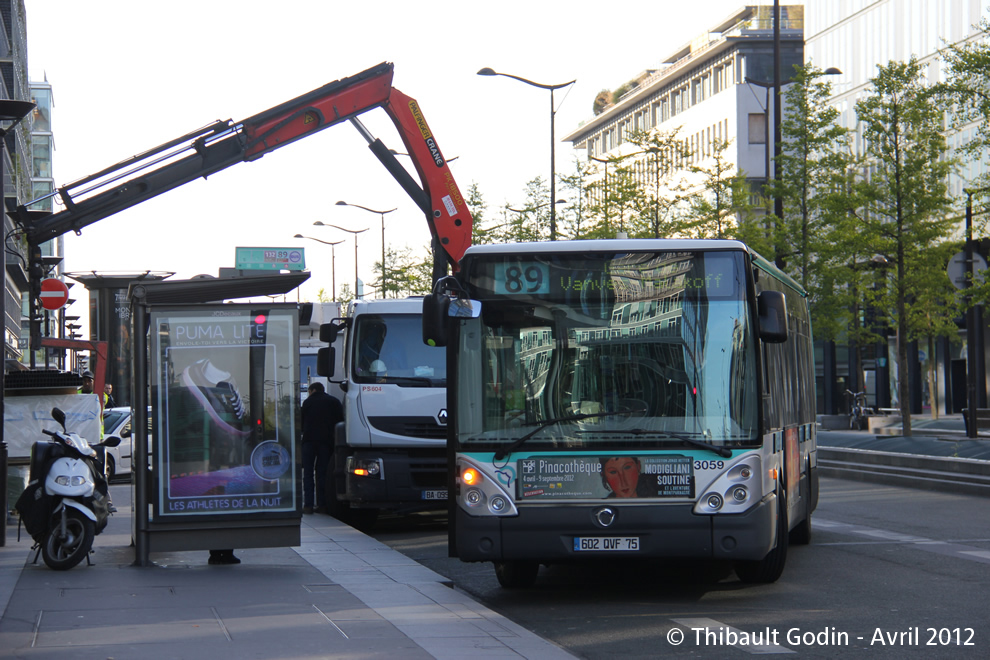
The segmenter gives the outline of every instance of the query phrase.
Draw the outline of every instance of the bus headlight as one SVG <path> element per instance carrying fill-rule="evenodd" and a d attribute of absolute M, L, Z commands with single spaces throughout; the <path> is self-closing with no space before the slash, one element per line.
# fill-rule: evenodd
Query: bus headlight
<path fill-rule="evenodd" d="M 487 475 L 480 466 L 462 456 L 457 459 L 456 471 L 459 486 L 457 500 L 462 509 L 473 516 L 512 516 L 519 515 L 512 498 L 503 486 Z"/>
<path fill-rule="evenodd" d="M 705 490 L 705 494 L 700 498 L 693 510 L 695 514 L 704 515 L 742 513 L 762 498 L 762 488 L 758 475 L 762 474 L 761 467 L 761 459 L 758 453 L 752 452 L 746 454 L 712 482 Z"/>

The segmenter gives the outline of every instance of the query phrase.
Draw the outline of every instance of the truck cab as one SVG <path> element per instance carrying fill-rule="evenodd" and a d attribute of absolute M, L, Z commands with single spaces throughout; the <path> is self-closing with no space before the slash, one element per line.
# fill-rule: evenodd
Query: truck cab
<path fill-rule="evenodd" d="M 351 304 L 347 318 L 340 320 L 335 349 L 324 354 L 341 363 L 328 380 L 342 389 L 345 421 L 337 427 L 332 475 L 328 480 L 327 502 L 332 514 L 343 518 L 357 510 L 406 512 L 443 508 L 446 504 L 446 349 L 422 343 L 422 297 L 390 300 L 357 300 Z"/>

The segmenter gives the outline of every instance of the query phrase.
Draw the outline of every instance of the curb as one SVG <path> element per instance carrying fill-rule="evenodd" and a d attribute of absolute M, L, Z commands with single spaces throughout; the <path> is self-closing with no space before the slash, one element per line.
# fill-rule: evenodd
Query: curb
<path fill-rule="evenodd" d="M 832 447 L 818 447 L 818 465 L 822 476 L 899 486 L 990 497 L 990 461 L 976 459 L 947 457 L 936 457 L 912 454 Z"/>

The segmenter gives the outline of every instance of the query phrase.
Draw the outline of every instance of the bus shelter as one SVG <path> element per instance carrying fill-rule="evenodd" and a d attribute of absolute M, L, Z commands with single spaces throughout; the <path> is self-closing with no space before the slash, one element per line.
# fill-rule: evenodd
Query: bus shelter
<path fill-rule="evenodd" d="M 301 493 L 298 411 L 299 312 L 296 303 L 227 303 L 223 300 L 277 296 L 291 291 L 310 276 L 306 272 L 134 283 L 127 292 L 131 308 L 134 496 L 133 535 L 136 565 L 151 565 L 150 553 L 183 550 L 292 546 L 300 543 Z"/>

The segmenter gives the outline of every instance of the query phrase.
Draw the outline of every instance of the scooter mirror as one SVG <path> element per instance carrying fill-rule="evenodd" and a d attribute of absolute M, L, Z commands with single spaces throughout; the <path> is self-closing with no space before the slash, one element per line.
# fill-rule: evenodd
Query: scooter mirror
<path fill-rule="evenodd" d="M 59 423 L 65 432 L 65 425 L 66 417 L 64 412 L 60 408 L 54 407 L 51 412 L 53 419 Z"/>
<path fill-rule="evenodd" d="M 101 444 L 106 447 L 115 447 L 119 446 L 121 442 L 121 438 L 114 436 L 110 436 L 104 440 Z"/>

